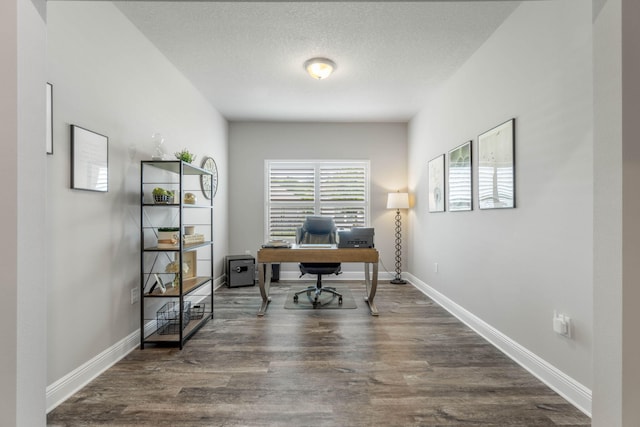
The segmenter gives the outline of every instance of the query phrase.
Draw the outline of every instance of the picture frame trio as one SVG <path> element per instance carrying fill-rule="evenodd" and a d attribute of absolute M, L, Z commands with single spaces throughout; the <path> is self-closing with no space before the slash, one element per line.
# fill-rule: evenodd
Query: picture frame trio
<path fill-rule="evenodd" d="M 479 135 L 477 147 L 477 192 L 479 209 L 504 209 L 515 208 L 515 119 L 513 118 Z M 428 188 L 429 192 L 428 205 L 429 212 L 443 212 L 447 209 L 452 212 L 473 210 L 473 160 L 472 139 L 449 151 L 445 160 L 445 154 L 441 154 L 428 162 Z"/>

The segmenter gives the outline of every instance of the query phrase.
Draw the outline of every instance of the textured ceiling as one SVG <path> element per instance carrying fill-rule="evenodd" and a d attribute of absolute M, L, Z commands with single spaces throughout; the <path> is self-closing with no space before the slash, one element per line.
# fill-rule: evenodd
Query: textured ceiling
<path fill-rule="evenodd" d="M 430 94 L 471 56 L 520 3 L 513 1 L 371 2 L 222 2 L 120 1 L 114 3 L 209 100 L 228 120 L 303 121 L 407 121 L 424 105 Z M 337 63 L 337 70 L 330 78 L 320 81 L 311 79 L 302 68 L 305 60 L 317 56 L 328 57 Z"/>

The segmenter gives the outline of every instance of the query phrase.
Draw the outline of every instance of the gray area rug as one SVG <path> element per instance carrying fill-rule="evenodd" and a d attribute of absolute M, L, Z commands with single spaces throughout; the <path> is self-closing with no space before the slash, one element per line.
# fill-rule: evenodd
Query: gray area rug
<path fill-rule="evenodd" d="M 353 309 L 357 308 L 354 298 L 349 289 L 338 287 L 335 290 L 343 296 L 343 300 L 342 304 L 339 304 L 338 297 L 334 297 L 331 293 L 321 293 L 319 301 L 321 302 L 315 310 L 326 309 Z M 290 291 L 287 295 L 284 308 L 287 309 L 314 309 L 313 305 L 306 293 L 303 293 L 298 296 L 298 301 L 297 303 L 293 301 L 294 294 L 304 288 L 301 286 Z M 312 291 L 310 294 L 312 301 L 314 298 L 314 294 Z"/>

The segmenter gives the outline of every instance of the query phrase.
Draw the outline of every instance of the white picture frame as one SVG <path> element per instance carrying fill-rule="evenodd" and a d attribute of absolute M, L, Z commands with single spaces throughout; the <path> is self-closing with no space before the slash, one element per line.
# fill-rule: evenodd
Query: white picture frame
<path fill-rule="evenodd" d="M 471 211 L 473 207 L 472 180 L 472 141 L 470 140 L 449 151 L 448 155 L 447 182 L 448 208 L 449 212 L 464 211 Z"/>
<path fill-rule="evenodd" d="M 157 284 L 162 294 L 166 293 L 166 287 L 162 279 L 158 274 L 154 273 L 154 276 Z M 149 293 L 152 293 L 154 289 L 153 290 L 153 286 Z"/>
<path fill-rule="evenodd" d="M 46 154 L 51 155 L 53 154 L 53 85 L 50 83 L 46 83 Z"/>
<path fill-rule="evenodd" d="M 480 209 L 502 209 L 515 208 L 515 119 L 511 119 L 485 132 L 478 137 L 478 201 Z"/>
<path fill-rule="evenodd" d="M 428 168 L 429 208 L 429 212 L 445 212 L 445 155 L 442 154 L 429 161 Z"/>

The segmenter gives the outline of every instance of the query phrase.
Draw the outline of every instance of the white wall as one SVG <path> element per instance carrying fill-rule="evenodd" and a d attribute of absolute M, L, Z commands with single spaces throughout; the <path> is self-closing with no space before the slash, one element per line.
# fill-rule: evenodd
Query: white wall
<path fill-rule="evenodd" d="M 419 279 L 582 385 L 592 386 L 591 357 L 592 338 L 593 188 L 591 4 L 580 0 L 563 0 L 550 2 L 523 2 L 492 36 L 439 91 L 409 124 L 409 188 L 415 194 L 416 204 L 410 215 L 411 229 L 408 270 Z M 477 210 L 477 190 L 474 186 L 474 211 L 428 214 L 427 161 L 473 138 L 474 156 L 477 152 L 477 135 L 513 117 L 516 121 L 516 208 L 511 210 Z M 553 310 L 567 314 L 573 321 L 573 337 L 569 340 L 552 332 Z M 434 272 L 434 262 L 439 264 L 438 272 Z M 478 175 L 474 163 L 474 181 Z"/>
<path fill-rule="evenodd" d="M 0 99 L 0 135 L 3 151 L 0 161 L 0 174 L 3 184 L 0 195 L 3 201 L 0 217 L 5 230 L 0 258 L 0 269 L 3 273 L 2 285 L 3 307 L 0 311 L 0 340 L 2 344 L 0 351 L 0 426 L 36 426 L 45 424 L 45 404 L 44 393 L 46 370 L 46 294 L 45 272 L 43 268 L 33 268 L 45 258 L 43 235 L 45 226 L 44 203 L 45 161 L 44 128 L 45 116 L 44 87 L 46 81 L 44 56 L 45 52 L 46 28 L 43 14 L 44 0 L 11 0 L 0 3 L 0 26 L 2 33 L 0 40 L 0 78 L 3 82 Z"/>
<path fill-rule="evenodd" d="M 395 213 L 386 209 L 387 192 L 406 189 L 407 145 L 406 123 L 294 123 L 232 122 L 229 129 L 230 159 L 229 175 L 230 211 L 234 213 L 230 220 L 230 254 L 244 254 L 247 249 L 255 257 L 257 249 L 264 243 L 264 163 L 265 159 L 282 160 L 292 159 L 335 160 L 370 160 L 371 190 L 371 226 L 375 228 L 375 243 L 384 264 L 389 271 L 393 271 L 395 267 L 393 242 Z M 297 277 L 294 264 L 284 264 L 280 273 L 292 272 L 288 279 Z M 343 271 L 362 271 L 361 266 L 345 265 Z M 403 234 L 408 230 L 405 226 Z"/>
<path fill-rule="evenodd" d="M 155 47 L 109 2 L 48 2 L 48 76 L 54 87 L 54 155 L 48 157 L 47 193 L 48 249 L 47 275 L 48 279 L 48 384 L 57 381 L 139 329 L 139 303 L 130 305 L 130 289 L 139 286 L 140 211 L 139 200 L 140 159 L 150 159 L 152 151 L 151 135 L 156 132 L 164 134 L 169 154 L 186 146 L 198 155 L 197 164 L 204 155 L 214 156 L 219 169 L 221 186 L 215 200 L 215 276 L 220 275 L 227 241 L 227 178 L 227 123 Z M 97 193 L 70 189 L 70 159 L 69 124 L 76 124 L 109 137 L 109 193 Z"/>

